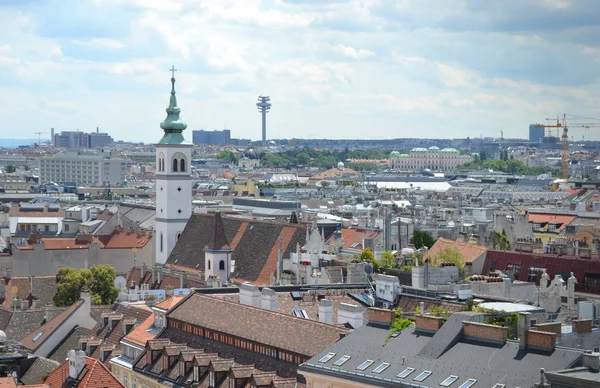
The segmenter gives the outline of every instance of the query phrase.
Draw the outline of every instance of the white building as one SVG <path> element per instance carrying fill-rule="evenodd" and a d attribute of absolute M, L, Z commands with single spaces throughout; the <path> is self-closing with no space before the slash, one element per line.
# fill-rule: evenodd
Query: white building
<path fill-rule="evenodd" d="M 409 154 L 401 154 L 396 151 L 391 151 L 389 159 L 389 168 L 401 170 L 415 170 L 430 169 L 433 171 L 446 171 L 455 169 L 458 166 L 464 164 L 473 160 L 472 156 L 468 155 L 461 155 L 459 151 L 453 148 L 447 148 L 441 149 L 435 146 L 427 148 L 414 148 L 410 150 Z"/>
<path fill-rule="evenodd" d="M 42 158 L 38 159 L 39 174 L 39 180 L 41 184 L 52 182 L 74 182 L 78 185 L 83 186 L 102 186 L 107 183 L 112 185 L 121 183 L 125 177 L 127 172 L 127 164 L 125 159 L 109 159 L 100 154 L 96 154 L 77 152 L 68 152 L 63 154 L 57 154 L 49 158 Z"/>
<path fill-rule="evenodd" d="M 175 93 L 175 79 L 174 76 L 171 80 L 172 86 L 171 95 L 166 118 L 160 125 L 165 134 L 156 146 L 156 216 L 155 220 L 156 240 L 156 264 L 164 264 L 167 260 L 186 224 L 191 215 L 192 210 L 191 195 L 191 151 L 193 144 L 186 141 L 182 134 L 188 125 L 180 117 L 180 109 L 177 105 Z"/>

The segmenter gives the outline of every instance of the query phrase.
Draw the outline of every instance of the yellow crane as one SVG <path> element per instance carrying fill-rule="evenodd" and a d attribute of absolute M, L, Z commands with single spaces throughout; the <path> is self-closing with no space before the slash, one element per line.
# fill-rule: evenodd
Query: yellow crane
<path fill-rule="evenodd" d="M 569 160 L 568 131 L 568 127 L 582 127 L 588 129 L 591 127 L 600 127 L 600 119 L 597 119 L 588 117 L 566 114 L 562 114 L 562 123 L 560 115 L 555 118 L 545 120 L 555 120 L 555 124 L 546 124 L 548 125 L 537 124 L 536 127 L 563 129 L 561 140 L 561 162 L 562 178 L 566 180 L 569 178 Z M 584 123 L 572 122 L 578 120 L 599 120 L 596 122 Z"/>

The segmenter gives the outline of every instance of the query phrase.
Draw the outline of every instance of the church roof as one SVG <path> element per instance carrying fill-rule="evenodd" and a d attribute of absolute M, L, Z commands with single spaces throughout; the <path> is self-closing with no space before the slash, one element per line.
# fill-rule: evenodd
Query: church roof
<path fill-rule="evenodd" d="M 297 244 L 304 245 L 306 238 L 306 230 L 304 225 L 282 222 L 237 218 L 221 215 L 224 235 L 226 240 L 233 251 L 231 259 L 235 261 L 235 269 L 232 277 L 238 280 L 248 281 L 258 285 L 270 284 L 270 277 L 276 272 L 279 246 L 279 236 L 282 236 L 282 245 L 284 257 L 288 257 L 291 252 L 295 252 Z M 204 250 L 213 236 L 216 214 L 192 214 L 167 261 L 167 266 L 176 265 L 180 268 L 188 268 L 194 270 L 205 268 L 205 254 Z"/>
<path fill-rule="evenodd" d="M 172 68 L 173 75 L 171 79 L 172 87 L 169 105 L 166 110 L 168 116 L 160 123 L 160 127 L 164 130 L 164 135 L 158 144 L 163 145 L 170 145 L 191 144 L 186 142 L 181 132 L 187 128 L 187 124 L 180 116 L 181 109 L 178 107 L 177 102 L 175 88 L 174 68 Z"/>
<path fill-rule="evenodd" d="M 214 218 L 214 224 L 213 233 L 208 243 L 205 248 L 211 250 L 232 250 L 229 244 L 225 233 L 221 213 L 217 211 Z"/>

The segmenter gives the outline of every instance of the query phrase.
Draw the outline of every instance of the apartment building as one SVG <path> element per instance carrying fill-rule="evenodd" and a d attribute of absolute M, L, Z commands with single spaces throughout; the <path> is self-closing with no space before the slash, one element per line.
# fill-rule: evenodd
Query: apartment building
<path fill-rule="evenodd" d="M 106 184 L 117 184 L 123 181 L 127 172 L 127 163 L 125 159 L 109 159 L 100 154 L 91 154 L 79 152 L 69 152 L 62 154 L 57 154 L 49 158 L 41 158 L 38 160 L 39 172 L 39 179 L 41 184 L 52 182 L 74 182 L 79 186 L 102 186 Z"/>
<path fill-rule="evenodd" d="M 396 151 L 391 151 L 389 159 L 389 168 L 393 169 L 408 170 L 415 170 L 430 169 L 434 171 L 445 171 L 452 170 L 458 166 L 474 160 L 471 155 L 461 155 L 459 151 L 453 148 L 447 148 L 441 149 L 435 146 L 427 148 L 412 148 L 408 154 L 401 154 Z"/>

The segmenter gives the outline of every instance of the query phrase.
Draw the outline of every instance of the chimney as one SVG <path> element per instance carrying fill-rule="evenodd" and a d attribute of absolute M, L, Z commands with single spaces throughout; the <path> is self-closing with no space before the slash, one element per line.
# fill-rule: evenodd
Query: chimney
<path fill-rule="evenodd" d="M 152 284 L 155 284 L 156 282 L 156 267 L 152 267 Z"/>
<path fill-rule="evenodd" d="M 241 304 L 259 307 L 261 303 L 260 298 L 260 292 L 257 286 L 255 286 L 249 283 L 243 283 L 239 285 L 239 291 L 240 293 L 239 300 Z"/>
<path fill-rule="evenodd" d="M 37 309 L 41 308 L 41 300 L 37 299 L 33 299 L 32 302 L 32 309 Z"/>
<path fill-rule="evenodd" d="M 11 268 L 6 268 L 5 271 L 5 276 L 6 280 L 10 280 L 11 278 Z"/>
<path fill-rule="evenodd" d="M 567 299 L 568 315 L 569 313 L 571 317 L 572 316 L 576 313 L 575 306 L 575 289 L 576 279 L 574 276 L 573 272 L 571 272 L 570 276 L 567 280 L 567 295 L 568 293 Z"/>
<path fill-rule="evenodd" d="M 270 289 L 271 288 L 264 287 L 261 292 L 261 308 L 272 311 L 276 311 L 276 308 L 277 296 L 274 290 Z"/>
<path fill-rule="evenodd" d="M 321 299 L 319 302 L 318 312 L 319 320 L 320 322 L 332 324 L 333 322 L 333 310 L 332 301 L 328 299 Z"/>
<path fill-rule="evenodd" d="M 157 277 L 156 275 L 157 279 L 157 282 L 160 284 L 162 281 L 162 269 L 159 267 L 157 267 L 156 269 Z"/>
<path fill-rule="evenodd" d="M 69 378 L 77 380 L 81 372 L 84 368 L 86 363 L 86 357 L 85 352 L 80 350 L 76 351 L 71 349 L 68 353 L 69 369 Z"/>
<path fill-rule="evenodd" d="M 395 311 L 393 310 L 377 308 L 372 307 L 368 309 L 368 315 L 369 321 L 367 322 L 371 325 L 375 325 L 382 326 L 386 328 L 390 328 L 391 324 L 395 319 Z"/>
<path fill-rule="evenodd" d="M 147 270 L 147 266 L 146 263 L 142 263 L 141 268 L 140 266 L 141 279 L 143 280 L 145 276 Z M 139 282 L 142 283 L 142 281 Z"/>
<path fill-rule="evenodd" d="M 423 332 L 428 333 L 434 333 L 438 331 L 442 326 L 444 322 L 444 318 L 430 315 L 424 315 L 422 311 L 420 315 L 415 315 L 415 331 Z"/>
<path fill-rule="evenodd" d="M 473 340 L 495 344 L 503 344 L 507 341 L 508 335 L 508 327 L 504 327 L 476 322 L 466 321 L 462 321 L 463 329 L 463 337 L 468 340 Z"/>
<path fill-rule="evenodd" d="M 27 310 L 29 306 L 29 301 L 26 299 L 24 299 L 20 301 L 21 306 L 21 310 Z"/>
<path fill-rule="evenodd" d="M 589 368 L 593 373 L 599 373 L 600 371 L 600 353 L 595 353 L 588 350 L 583 354 L 582 359 L 582 366 L 585 367 Z"/>
<path fill-rule="evenodd" d="M 3 278 L 1 278 L 0 281 L 0 299 L 5 299 L 6 297 L 5 286 L 6 288 L 6 280 Z"/>
<path fill-rule="evenodd" d="M 61 311 L 61 309 L 52 305 L 53 304 L 47 304 L 45 307 L 45 312 L 46 322 L 48 322 L 58 315 Z"/>
<path fill-rule="evenodd" d="M 33 296 L 38 296 L 37 294 L 36 283 L 37 283 L 35 278 L 34 276 L 30 276 L 30 295 Z"/>
<path fill-rule="evenodd" d="M 579 334 L 582 333 L 591 333 L 592 331 L 592 319 L 572 319 L 572 331 Z"/>
<path fill-rule="evenodd" d="M 357 305 L 350 304 L 344 303 L 340 303 L 338 309 L 338 324 L 342 324 L 347 323 L 351 325 L 355 330 L 363 325 L 363 310 L 361 306 Z"/>
<path fill-rule="evenodd" d="M 528 332 L 530 327 L 531 314 L 527 312 L 519 312 L 519 319 L 518 324 L 517 333 L 519 340 L 519 349 L 525 349 L 527 346 L 528 339 L 527 341 Z"/>
<path fill-rule="evenodd" d="M 181 271 L 180 274 L 180 288 L 185 288 L 186 282 L 186 273 L 183 271 Z"/>

